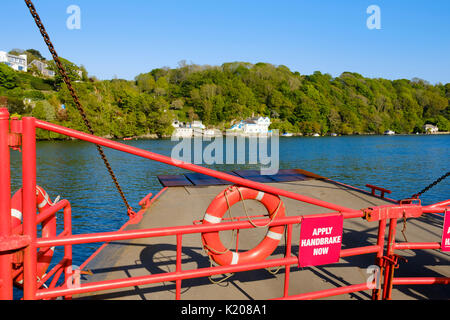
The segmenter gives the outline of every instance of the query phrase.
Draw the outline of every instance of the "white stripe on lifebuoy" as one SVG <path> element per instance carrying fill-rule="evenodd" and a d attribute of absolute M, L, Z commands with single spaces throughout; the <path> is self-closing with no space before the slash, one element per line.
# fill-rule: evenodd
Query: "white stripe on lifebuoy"
<path fill-rule="evenodd" d="M 23 218 L 22 217 L 22 212 L 18 211 L 20 210 L 15 209 L 11 209 L 11 216 L 16 218 L 20 220 L 21 222 Z"/>
<path fill-rule="evenodd" d="M 234 265 L 238 264 L 239 260 L 239 254 L 235 252 L 232 252 L 232 258 L 231 265 Z"/>
<path fill-rule="evenodd" d="M 281 239 L 283 235 L 281 234 L 270 231 L 268 231 L 267 236 L 268 237 L 270 238 L 278 241 L 281 240 Z"/>
<path fill-rule="evenodd" d="M 40 209 L 44 207 L 48 202 L 49 199 L 47 198 L 49 197 L 47 193 L 45 193 L 44 198 L 44 199 L 39 205 L 38 203 L 38 208 Z"/>
<path fill-rule="evenodd" d="M 261 201 L 264 196 L 265 193 L 260 191 L 259 193 L 258 191 L 257 197 L 255 199 L 259 201 Z"/>
<path fill-rule="evenodd" d="M 221 218 L 211 215 L 207 213 L 206 213 L 204 217 L 204 221 L 205 220 L 213 224 L 216 224 L 221 222 L 222 220 Z"/>

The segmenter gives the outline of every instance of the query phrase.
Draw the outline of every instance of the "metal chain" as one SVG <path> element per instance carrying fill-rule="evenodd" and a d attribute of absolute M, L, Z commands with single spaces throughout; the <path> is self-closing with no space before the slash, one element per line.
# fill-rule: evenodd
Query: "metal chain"
<path fill-rule="evenodd" d="M 418 193 L 413 195 L 412 198 L 417 198 L 439 183 L 450 175 L 450 171 L 448 172 L 437 179 L 436 180 L 421 191 Z"/>
<path fill-rule="evenodd" d="M 49 50 L 62 77 L 74 101 L 76 106 L 79 111 L 86 126 L 90 134 L 94 135 L 94 132 L 88 119 L 85 111 L 81 104 L 77 95 L 65 70 L 55 49 L 45 28 L 31 0 L 24 0 L 29 10 L 37 25 L 44 40 L 47 45 Z M 126 206 L 128 211 L 128 215 L 133 215 L 134 213 L 132 208 L 129 204 L 113 171 L 111 166 L 108 161 L 102 147 L 100 145 L 96 145 L 99 153 L 123 201 Z"/>

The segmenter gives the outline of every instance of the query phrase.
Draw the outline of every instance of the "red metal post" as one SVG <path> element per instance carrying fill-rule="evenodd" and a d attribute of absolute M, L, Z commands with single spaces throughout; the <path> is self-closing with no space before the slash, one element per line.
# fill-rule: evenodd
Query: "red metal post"
<path fill-rule="evenodd" d="M 22 205 L 23 211 L 23 227 L 24 235 L 28 235 L 31 239 L 31 243 L 24 251 L 24 300 L 34 300 L 36 296 L 37 286 L 37 252 L 35 244 L 37 235 L 36 220 L 37 215 L 36 212 L 36 135 L 35 118 L 23 118 L 22 157 L 22 173 L 23 195 Z"/>
<path fill-rule="evenodd" d="M 176 272 L 179 273 L 182 271 L 181 263 L 182 249 L 182 236 L 183 235 L 179 234 L 176 236 L 177 242 L 176 262 Z M 181 298 L 181 279 L 177 279 L 176 282 L 176 300 L 180 300 Z"/>
<path fill-rule="evenodd" d="M 378 235 L 377 244 L 379 247 L 376 258 L 376 264 L 379 268 L 378 279 L 377 277 L 376 281 L 377 286 L 381 280 L 380 278 L 383 273 L 383 266 L 384 244 L 385 237 L 386 223 L 386 219 L 383 219 L 379 221 Z M 376 287 L 372 292 L 372 299 L 375 300 L 379 300 L 380 298 L 380 288 Z"/>
<path fill-rule="evenodd" d="M 394 276 L 394 269 L 395 267 L 392 261 L 387 261 L 385 273 L 384 277 L 383 292 L 383 300 L 390 300 L 392 291 L 393 283 L 392 281 Z M 390 219 L 389 230 L 387 249 L 386 255 L 384 260 L 393 258 L 395 242 L 395 238 L 397 222 L 397 219 L 393 218 L 395 219 Z"/>
<path fill-rule="evenodd" d="M 72 245 L 65 245 L 64 248 L 64 258 L 66 262 L 66 264 L 64 269 L 65 281 L 66 284 L 71 274 L 69 274 L 69 270 L 72 270 L 71 265 L 72 267 Z M 72 222 L 71 207 L 70 202 L 68 205 L 64 207 L 64 232 L 68 234 L 66 235 L 71 235 L 72 233 Z M 66 296 L 65 299 L 67 300 L 71 299 L 71 296 Z"/>
<path fill-rule="evenodd" d="M 366 187 L 371 188 L 371 194 L 374 196 L 376 196 L 375 190 L 376 192 L 376 190 L 380 191 L 381 194 L 380 195 L 381 198 L 384 198 L 385 193 L 391 194 L 391 191 L 384 188 L 383 188 L 369 184 L 366 184 Z"/>
<path fill-rule="evenodd" d="M 286 251 L 286 258 L 290 258 L 291 257 L 292 241 L 292 233 L 293 225 L 289 224 L 287 227 Z M 289 289 L 290 269 L 290 264 L 286 264 L 285 267 L 285 274 L 284 293 L 284 297 L 287 297 L 289 294 Z"/>
<path fill-rule="evenodd" d="M 11 236 L 11 197 L 10 174 L 10 153 L 8 141 L 9 139 L 9 111 L 5 108 L 1 108 L 0 111 L 0 238 L 4 237 L 6 239 Z M 12 285 L 12 255 L 8 252 L 0 252 L 0 300 L 10 300 L 13 298 Z"/>
<path fill-rule="evenodd" d="M 235 252 L 240 252 L 238 251 L 239 249 L 239 241 L 240 229 L 237 229 L 236 236 L 236 241 Z M 238 223 L 240 220 L 239 216 L 237 219 Z"/>

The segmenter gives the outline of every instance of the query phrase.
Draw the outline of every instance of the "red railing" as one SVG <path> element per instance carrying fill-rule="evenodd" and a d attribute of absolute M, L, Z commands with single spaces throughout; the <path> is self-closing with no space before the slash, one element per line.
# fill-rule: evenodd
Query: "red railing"
<path fill-rule="evenodd" d="M 426 212 L 435 213 L 443 213 L 449 204 L 450 200 L 424 207 L 412 201 L 406 201 L 390 206 L 375 207 L 364 210 L 355 210 L 302 195 L 184 162 L 126 145 L 32 118 L 25 118 L 9 122 L 9 115 L 6 109 L 0 109 L 0 238 L 5 240 L 6 245 L 0 246 L 0 299 L 12 299 L 12 253 L 22 249 L 24 256 L 24 299 L 49 299 L 62 296 L 67 298 L 79 294 L 170 281 L 176 281 L 175 299 L 181 299 L 181 285 L 183 280 L 222 274 L 276 267 L 285 267 L 284 289 L 281 299 L 313 299 L 372 289 L 372 299 L 390 299 L 393 285 L 419 284 L 449 284 L 449 278 L 394 278 L 394 270 L 398 262 L 394 250 L 411 249 L 441 249 L 441 243 L 395 243 L 396 223 L 399 218 L 417 218 Z M 187 234 L 254 228 L 250 221 L 233 221 L 210 225 L 195 225 L 125 231 L 121 229 L 115 232 L 73 235 L 71 229 L 71 213 L 70 204 L 65 200 L 58 203 L 51 212 L 44 212 L 45 215 L 55 214 L 57 210 L 64 210 L 64 231 L 58 237 L 37 239 L 36 227 L 42 217 L 36 216 L 35 190 L 36 186 L 36 128 L 47 130 L 181 168 L 215 177 L 236 184 L 319 206 L 340 213 L 344 219 L 364 218 L 369 221 L 379 221 L 377 243 L 373 245 L 346 249 L 341 250 L 341 257 L 369 254 L 376 254 L 375 262 L 381 270 L 380 276 L 384 275 L 383 288 L 373 288 L 373 283 L 358 284 L 293 296 L 288 296 L 291 265 L 298 264 L 298 257 L 292 254 L 292 231 L 293 225 L 302 223 L 303 216 L 284 217 L 271 222 L 268 226 L 287 225 L 285 258 L 271 259 L 260 262 L 213 267 L 191 270 L 183 270 L 181 259 L 183 236 Z M 71 275 L 72 245 L 144 238 L 176 236 L 176 251 L 175 272 L 80 284 L 75 287 L 66 285 L 67 280 Z M 23 233 L 20 237 L 12 235 L 10 211 L 11 207 L 10 170 L 9 147 L 22 146 L 22 166 L 23 200 Z M 65 250 L 64 258 L 40 281 L 36 281 L 37 248 L 63 246 Z M 137 222 L 154 199 L 148 194 L 140 203 L 144 208 L 130 219 L 130 223 Z M 66 282 L 57 288 L 56 282 L 64 270 Z M 257 219 L 252 222 L 261 227 L 270 222 L 268 219 Z M 42 289 L 42 284 L 52 278 L 49 288 Z M 386 227 L 389 219 L 388 241 L 385 245 Z M 17 135 L 21 136 L 22 142 L 18 141 Z"/>
<path fill-rule="evenodd" d="M 371 189 L 371 194 L 374 196 L 376 196 L 376 190 L 380 191 L 380 197 L 384 199 L 385 193 L 391 194 L 391 191 L 381 187 L 375 186 L 370 184 L 366 184 L 366 188 L 367 187 Z"/>

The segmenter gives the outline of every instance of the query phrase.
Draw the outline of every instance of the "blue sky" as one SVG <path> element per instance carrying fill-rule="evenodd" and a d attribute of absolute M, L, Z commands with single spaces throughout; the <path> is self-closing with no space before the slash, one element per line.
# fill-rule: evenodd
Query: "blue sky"
<path fill-rule="evenodd" d="M 375 0 L 318 1 L 254 0 L 192 0 L 176 1 L 130 0 L 126 1 L 112 0 L 33 0 L 59 54 L 75 63 L 84 65 L 90 74 L 102 79 L 120 78 L 132 79 L 138 74 L 163 66 L 176 67 L 181 60 L 198 64 L 220 65 L 225 62 L 244 61 L 253 63 L 262 62 L 288 66 L 292 71 L 298 71 L 302 74 L 311 74 L 317 70 L 337 76 L 346 71 L 358 72 L 368 77 L 379 77 L 394 79 L 419 77 L 433 83 L 450 83 L 450 0 L 391 0 L 387 1 Z M 8 51 L 14 48 L 35 48 L 49 58 L 49 54 L 23 0 L 3 1 L 0 16 L 0 23 L 3 31 L 0 42 L 0 50 Z M 81 10 L 81 30 L 70 30 L 65 26 L 69 15 L 65 12 L 69 5 L 78 5 Z M 366 13 L 367 7 L 374 4 L 381 8 L 381 30 L 369 30 L 365 24 L 370 15 Z"/>

